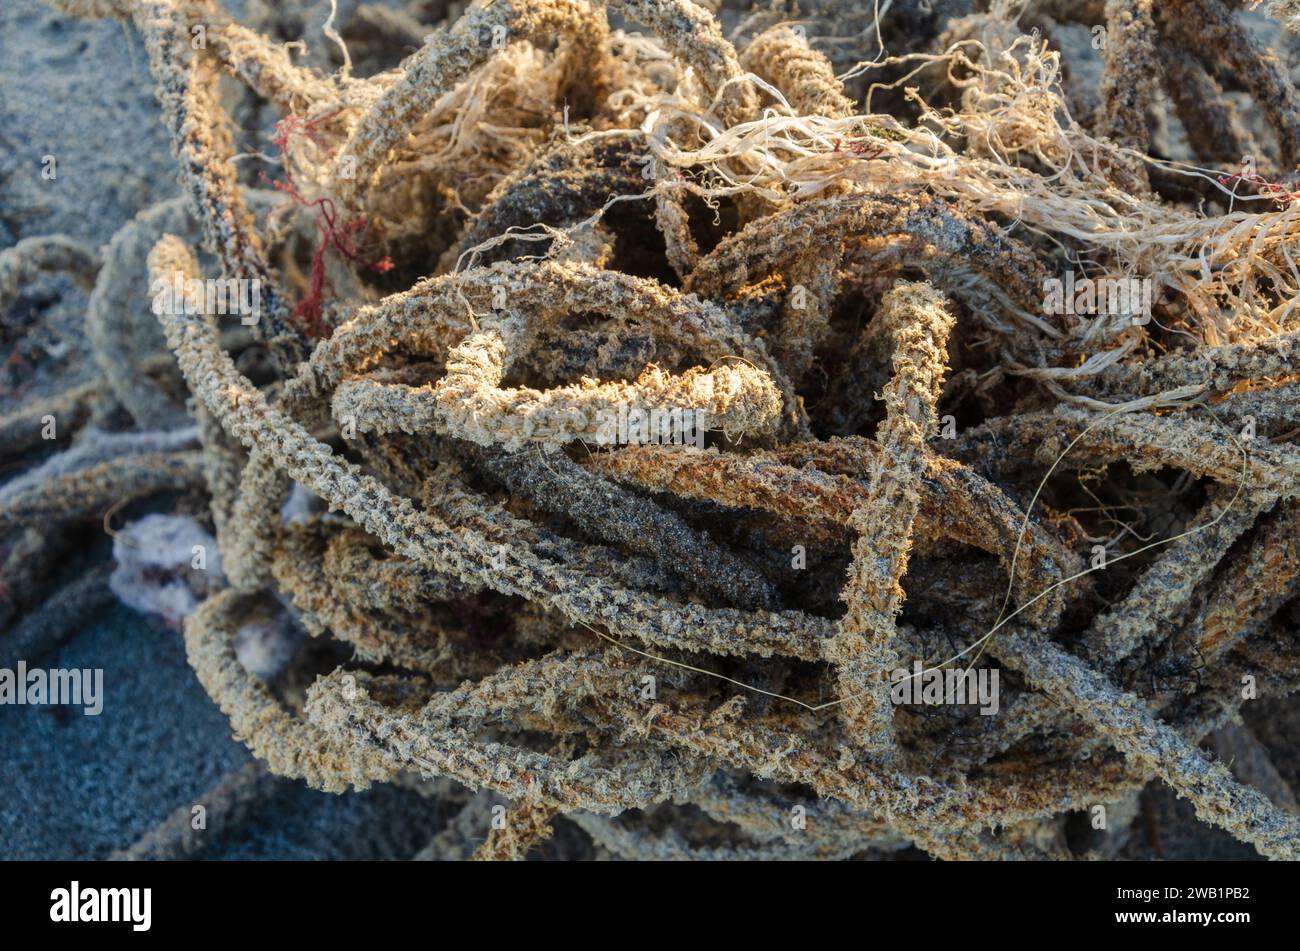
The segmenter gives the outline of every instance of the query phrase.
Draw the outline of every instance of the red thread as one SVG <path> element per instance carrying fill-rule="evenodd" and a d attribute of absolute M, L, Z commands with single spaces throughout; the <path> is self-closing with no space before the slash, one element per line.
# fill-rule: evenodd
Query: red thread
<path fill-rule="evenodd" d="M 309 121 L 290 115 L 276 124 L 276 135 L 271 141 L 280 148 L 286 181 L 273 181 L 263 171 L 262 178 L 276 189 L 288 195 L 297 206 L 316 209 L 322 238 L 313 254 L 308 294 L 295 307 L 293 318 L 304 325 L 309 337 L 329 336 L 329 328 L 324 326 L 322 311 L 327 286 L 333 291 L 325 272 L 325 254 L 331 248 L 352 262 L 383 274 L 394 267 L 388 255 L 376 262 L 365 261 L 358 253 L 352 241 L 352 235 L 366 227 L 366 218 L 360 217 L 347 221 L 340 221 L 332 199 L 323 197 L 310 201 L 306 200 L 294 182 L 289 152 L 291 135 L 304 135 L 315 143 L 320 144 L 320 126 L 336 114 L 331 113 Z"/>
<path fill-rule="evenodd" d="M 1256 186 L 1262 194 L 1266 195 L 1281 207 L 1286 207 L 1300 199 L 1300 190 L 1293 184 L 1288 186 L 1278 183 L 1269 182 L 1256 173 L 1248 175 L 1235 174 L 1218 176 L 1218 183 L 1224 186 L 1231 186 L 1242 181 Z"/>

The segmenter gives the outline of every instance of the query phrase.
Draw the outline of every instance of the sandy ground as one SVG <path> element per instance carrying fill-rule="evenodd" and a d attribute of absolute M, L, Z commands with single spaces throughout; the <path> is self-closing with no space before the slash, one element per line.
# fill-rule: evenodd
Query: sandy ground
<path fill-rule="evenodd" d="M 78 710 L 53 707 L 8 707 L 0 715 L 0 774 L 7 779 L 0 799 L 0 856 L 8 859 L 101 858 L 132 843 L 180 804 L 203 801 L 203 795 L 225 772 L 247 763 L 248 753 L 230 737 L 227 723 L 191 674 L 179 635 L 120 606 L 77 634 L 62 650 L 41 660 L 43 667 L 104 668 L 105 708 L 99 716 L 85 716 Z M 284 783 L 279 794 L 237 829 L 208 828 L 211 841 L 203 856 L 213 858 L 406 858 L 418 850 L 437 829 L 440 820 L 417 794 L 388 787 L 339 797 Z"/>

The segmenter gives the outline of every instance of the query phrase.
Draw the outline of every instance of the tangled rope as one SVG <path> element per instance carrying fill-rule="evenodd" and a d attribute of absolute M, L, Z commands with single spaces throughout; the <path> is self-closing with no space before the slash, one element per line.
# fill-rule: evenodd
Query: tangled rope
<path fill-rule="evenodd" d="M 1118 855 L 1147 782 L 1164 781 L 1211 822 L 1272 858 L 1300 858 L 1300 818 L 1233 774 L 1201 745 L 1258 693 L 1284 697 L 1300 685 L 1298 655 L 1283 630 L 1300 588 L 1297 333 L 1299 201 L 1263 173 L 1295 164 L 1300 108 L 1287 77 L 1219 0 L 1109 0 L 1099 108 L 1082 116 L 1061 84 L 1061 5 L 994 1 L 839 74 L 802 27 L 757 18 L 730 40 L 709 11 L 687 0 L 480 0 L 395 67 L 366 78 L 318 71 L 206 0 L 56 0 L 68 14 L 124 18 L 142 34 L 187 194 L 139 215 L 98 254 L 55 236 L 0 255 L 0 303 L 45 269 L 98 274 L 86 324 L 104 384 L 0 418 L 11 458 L 36 447 L 35 421 L 51 413 L 76 434 L 97 402 L 116 401 L 143 431 L 188 426 L 175 375 L 193 398 L 197 428 L 101 459 L 81 436 L 62 467 L 0 488 L 0 527 L 12 540 L 2 576 L 11 588 L 41 545 L 21 533 L 37 520 L 76 521 L 119 500 L 204 486 L 227 585 L 184 621 L 185 649 L 201 683 L 269 773 L 331 791 L 412 780 L 462 810 L 424 857 L 476 856 L 519 859 L 571 820 L 597 853 L 632 858 L 835 858 L 884 855 L 912 845 L 939 858 L 1066 858 L 1069 815 L 1109 807 L 1116 822 L 1085 854 Z M 297 695 L 248 671 L 235 650 L 242 628 L 283 611 L 334 648 L 338 666 Z M 240 181 L 218 83 L 228 73 L 277 111 L 281 165 L 269 191 Z M 1214 80 L 1230 73 L 1259 104 L 1279 144 L 1250 171 L 1210 167 L 1248 138 Z M 1173 60 L 1204 96 L 1169 91 L 1189 147 L 1186 161 L 1159 157 L 1152 142 L 1155 63 Z M 924 677 L 997 672 L 996 712 L 921 697 Z M 246 330 L 211 307 L 212 281 L 253 283 L 259 318 Z M 143 287 L 159 288 L 153 309 L 176 365 L 138 353 Z M 241 815 L 271 786 L 259 768 L 223 779 L 217 799 Z M 194 846 L 173 821 L 124 854 L 188 854 Z M 1126 307 L 1074 291 L 1123 284 Z M 1212 23 L 1222 43 L 1194 42 L 1191 23 Z M 314 501 L 292 518 L 285 503 L 304 489 Z"/>

